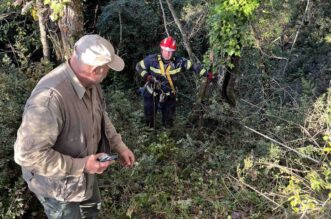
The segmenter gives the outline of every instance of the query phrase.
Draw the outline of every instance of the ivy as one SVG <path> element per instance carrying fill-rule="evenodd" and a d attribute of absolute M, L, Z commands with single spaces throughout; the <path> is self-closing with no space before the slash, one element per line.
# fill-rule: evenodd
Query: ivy
<path fill-rule="evenodd" d="M 241 55 L 241 50 L 242 46 L 250 42 L 250 37 L 248 33 L 248 24 L 249 20 L 252 16 L 255 10 L 259 5 L 258 0 L 214 0 L 214 7 L 212 7 L 208 21 L 208 25 L 210 30 L 209 35 L 209 40 L 211 48 L 216 56 L 224 57 L 239 56 Z M 229 67 L 233 67 L 231 63 L 227 63 Z"/>
<path fill-rule="evenodd" d="M 66 4 L 70 3 L 71 0 L 44 0 L 44 4 L 49 6 L 52 11 L 51 15 L 50 16 L 51 20 L 54 21 L 58 20 L 61 16 L 63 16 L 64 9 L 66 5 Z"/>

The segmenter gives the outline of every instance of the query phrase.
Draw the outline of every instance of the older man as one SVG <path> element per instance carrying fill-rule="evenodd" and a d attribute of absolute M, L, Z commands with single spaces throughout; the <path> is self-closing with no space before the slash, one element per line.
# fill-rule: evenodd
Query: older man
<path fill-rule="evenodd" d="M 69 61 L 62 64 L 43 77 L 34 89 L 25 106 L 22 123 L 17 134 L 17 139 L 14 147 L 15 153 L 15 161 L 22 166 L 23 177 L 27 183 L 31 191 L 35 193 L 37 197 L 43 205 L 48 218 L 95 218 L 100 208 L 101 199 L 95 174 L 102 174 L 114 161 L 99 162 L 98 158 L 106 153 L 113 151 L 117 153 L 123 166 L 132 166 L 135 160 L 134 154 L 125 144 L 109 119 L 107 115 L 100 85 L 101 81 L 107 76 L 109 69 L 120 71 L 124 68 L 124 61 L 114 53 L 114 49 L 110 42 L 97 35 L 86 35 L 79 39 L 75 44 L 73 53 Z"/>

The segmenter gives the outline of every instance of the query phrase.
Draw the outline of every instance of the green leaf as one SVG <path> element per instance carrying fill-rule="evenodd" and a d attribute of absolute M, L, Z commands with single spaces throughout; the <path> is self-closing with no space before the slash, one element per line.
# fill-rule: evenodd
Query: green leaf
<path fill-rule="evenodd" d="M 51 2 L 51 0 L 44 0 L 44 4 L 47 5 L 49 5 Z"/>

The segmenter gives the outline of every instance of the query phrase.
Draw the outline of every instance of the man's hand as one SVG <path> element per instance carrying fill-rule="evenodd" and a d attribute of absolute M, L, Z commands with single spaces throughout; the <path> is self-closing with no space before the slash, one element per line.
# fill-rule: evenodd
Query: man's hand
<path fill-rule="evenodd" d="M 97 154 L 88 156 L 88 158 L 86 162 L 84 171 L 90 174 L 101 174 L 106 170 L 108 166 L 114 163 L 116 161 L 109 161 L 101 162 L 97 160 L 103 153 L 101 153 Z"/>
<path fill-rule="evenodd" d="M 121 164 L 125 167 L 131 167 L 133 166 L 135 161 L 135 157 L 133 153 L 130 149 L 126 148 L 128 149 L 126 149 L 119 154 L 120 158 L 120 160 Z"/>

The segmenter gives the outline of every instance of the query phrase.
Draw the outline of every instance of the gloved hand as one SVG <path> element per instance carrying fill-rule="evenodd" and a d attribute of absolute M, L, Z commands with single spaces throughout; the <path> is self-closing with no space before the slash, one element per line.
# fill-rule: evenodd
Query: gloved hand
<path fill-rule="evenodd" d="M 209 71 L 206 76 L 209 81 L 213 80 L 215 78 L 212 72 L 210 71 Z"/>
<path fill-rule="evenodd" d="M 155 76 L 149 75 L 147 77 L 147 82 L 151 82 L 150 83 L 154 84 L 155 87 L 153 88 L 157 89 L 161 89 L 161 82 L 154 77 Z"/>
<path fill-rule="evenodd" d="M 148 83 L 149 82 L 150 82 L 154 83 L 155 81 L 155 77 L 151 76 L 153 75 L 148 75 L 146 79 Z"/>
<path fill-rule="evenodd" d="M 158 79 L 157 81 L 157 78 L 151 75 L 148 75 L 147 78 L 147 82 L 150 82 L 155 84 L 160 83 Z"/>

